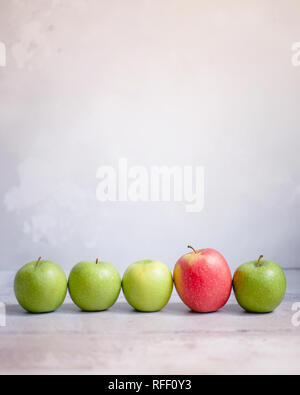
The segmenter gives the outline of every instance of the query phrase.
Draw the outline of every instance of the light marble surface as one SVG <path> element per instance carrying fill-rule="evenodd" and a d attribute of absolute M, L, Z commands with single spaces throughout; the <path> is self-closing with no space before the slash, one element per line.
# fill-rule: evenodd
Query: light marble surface
<path fill-rule="evenodd" d="M 227 306 L 217 313 L 203 315 L 190 312 L 183 304 L 179 303 L 175 293 L 171 302 L 161 313 L 149 314 L 137 313 L 131 309 L 123 299 L 109 311 L 101 313 L 84 313 L 77 309 L 67 297 L 66 303 L 55 313 L 43 315 L 31 315 L 25 312 L 17 305 L 12 292 L 12 274 L 0 275 L 0 300 L 6 304 L 6 327 L 0 328 L 0 374 L 28 373 L 115 374 L 236 374 L 300 374 L 300 327 L 295 327 L 292 323 L 292 318 L 295 313 L 292 309 L 293 303 L 300 302 L 299 281 L 299 272 L 290 272 L 288 276 L 288 282 L 291 286 L 284 302 L 273 314 L 259 315 L 245 313 L 236 303 L 233 296 Z"/>

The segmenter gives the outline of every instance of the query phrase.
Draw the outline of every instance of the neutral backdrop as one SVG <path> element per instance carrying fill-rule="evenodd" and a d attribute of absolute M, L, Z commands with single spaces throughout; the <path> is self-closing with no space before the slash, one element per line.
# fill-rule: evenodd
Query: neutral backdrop
<path fill-rule="evenodd" d="M 300 267 L 299 252 L 300 196 L 300 68 L 292 65 L 292 44 L 300 41 L 300 0 L 95 0 L 0 0 L 0 39 L 7 47 L 7 67 L 0 67 L 0 270 L 15 270 L 25 263 L 40 256 L 54 260 L 68 270 L 80 260 L 97 258 L 112 262 L 123 272 L 130 263 L 143 258 L 161 259 L 171 268 L 190 243 L 197 248 L 211 247 L 220 250 L 228 260 L 233 270 L 240 264 L 262 254 L 288 268 Z M 127 158 L 130 166 L 206 166 L 205 209 L 200 213 L 186 214 L 184 203 L 99 203 L 96 198 L 98 166 L 117 166 L 119 158 Z"/>

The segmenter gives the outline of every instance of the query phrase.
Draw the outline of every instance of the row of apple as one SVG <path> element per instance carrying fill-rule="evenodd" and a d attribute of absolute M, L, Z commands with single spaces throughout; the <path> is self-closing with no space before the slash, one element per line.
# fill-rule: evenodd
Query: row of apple
<path fill-rule="evenodd" d="M 192 251 L 182 256 L 176 264 L 173 277 L 168 267 L 160 261 L 146 260 L 132 264 L 126 271 L 122 280 L 117 269 L 109 263 L 97 261 L 89 262 L 81 262 L 74 267 L 70 274 L 68 282 L 62 268 L 53 262 L 39 259 L 26 265 L 20 269 L 15 278 L 14 287 L 16 297 L 20 305 L 26 310 L 32 313 L 46 313 L 55 311 L 63 304 L 68 290 L 73 301 L 79 308 L 85 311 L 103 311 L 108 309 L 116 303 L 122 289 L 129 304 L 138 311 L 145 312 L 156 312 L 164 308 L 170 300 L 174 284 L 181 299 L 191 310 L 202 313 L 214 312 L 225 306 L 229 299 L 233 287 L 237 300 L 241 307 L 250 312 L 261 313 L 271 312 L 280 305 L 284 298 L 286 290 L 286 277 L 280 266 L 273 262 L 264 260 L 262 255 L 258 260 L 244 264 L 237 269 L 233 278 L 229 267 L 224 257 L 217 251 L 213 249 L 196 250 L 189 246 Z"/>

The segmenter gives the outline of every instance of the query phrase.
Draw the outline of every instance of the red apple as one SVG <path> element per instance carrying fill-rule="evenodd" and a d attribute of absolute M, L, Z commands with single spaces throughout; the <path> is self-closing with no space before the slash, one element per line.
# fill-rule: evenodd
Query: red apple
<path fill-rule="evenodd" d="M 230 269 L 224 257 L 218 251 L 211 249 L 196 250 L 191 247 L 187 247 L 194 251 L 186 254 L 180 258 L 176 264 L 174 271 L 174 280 L 177 291 L 182 300 L 188 307 L 194 311 L 204 313 L 215 312 L 224 306 L 227 302 L 231 294 L 232 286 L 232 277 Z"/>

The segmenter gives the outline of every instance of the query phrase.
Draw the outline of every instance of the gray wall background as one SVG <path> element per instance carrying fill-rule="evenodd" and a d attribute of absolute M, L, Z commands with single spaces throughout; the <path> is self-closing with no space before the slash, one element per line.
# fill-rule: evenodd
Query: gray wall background
<path fill-rule="evenodd" d="M 98 258 L 113 262 L 122 272 L 133 261 L 145 258 L 158 258 L 172 267 L 190 243 L 198 248 L 212 247 L 222 251 L 233 269 L 243 262 L 258 257 L 261 253 L 285 267 L 299 267 L 300 180 L 299 134 L 300 122 L 300 67 L 292 67 L 292 43 L 300 41 L 300 5 L 298 0 L 204 0 L 71 0 L 0 0 L 0 40 L 7 46 L 7 68 L 0 68 L 0 232 L 1 270 L 15 270 L 23 264 L 40 256 L 57 261 L 67 270 L 80 260 Z M 186 214 L 183 203 L 99 203 L 96 198 L 96 169 L 103 165 L 116 166 L 120 157 L 126 157 L 131 165 L 154 166 L 193 165 L 206 166 L 205 209 L 200 214 Z"/>

